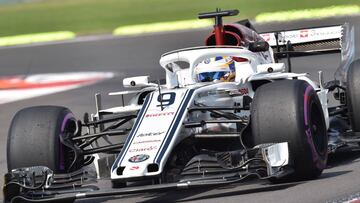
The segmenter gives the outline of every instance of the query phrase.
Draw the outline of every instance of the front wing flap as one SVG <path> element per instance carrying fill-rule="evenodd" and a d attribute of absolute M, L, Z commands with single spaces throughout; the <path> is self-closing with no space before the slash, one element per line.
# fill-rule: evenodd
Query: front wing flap
<path fill-rule="evenodd" d="M 127 187 L 119 189 L 102 190 L 93 185 L 93 176 L 85 171 L 77 172 L 60 176 L 53 173 L 49 168 L 41 166 L 16 169 L 5 175 L 5 185 L 3 189 L 5 202 L 73 202 L 77 199 L 81 199 L 110 196 L 150 192 L 159 192 L 172 190 L 193 188 L 228 184 L 241 182 L 248 178 L 255 177 L 260 179 L 279 178 L 288 175 L 292 173 L 291 167 L 291 161 L 289 157 L 288 143 L 265 144 L 259 145 L 250 150 L 252 154 L 257 154 L 257 157 L 253 157 L 243 161 L 242 165 L 231 169 L 229 173 L 224 173 L 220 176 L 207 177 L 192 179 L 188 179 L 173 183 Z M 256 170 L 249 170 L 249 164 L 252 159 L 262 160 L 262 165 L 266 165 L 267 173 L 257 173 Z M 65 185 L 74 180 L 75 177 L 82 182 L 78 181 L 72 185 Z M 62 188 L 58 177 L 61 177 L 65 187 Z M 249 154 L 245 153 L 243 157 L 247 157 Z"/>

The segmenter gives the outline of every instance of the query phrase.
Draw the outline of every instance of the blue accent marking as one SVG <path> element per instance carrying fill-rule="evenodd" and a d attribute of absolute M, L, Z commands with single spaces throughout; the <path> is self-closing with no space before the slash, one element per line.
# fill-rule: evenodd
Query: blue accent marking
<path fill-rule="evenodd" d="M 140 111 L 136 120 L 134 126 L 131 131 L 125 142 L 124 146 L 119 155 L 112 166 L 112 172 L 117 168 L 119 163 L 123 160 L 125 153 L 128 149 L 130 145 L 130 144 L 134 138 L 139 127 L 144 117 L 145 112 L 147 112 L 148 107 L 149 107 L 154 93 L 150 93 L 150 95 L 146 96 L 143 106 Z"/>
<path fill-rule="evenodd" d="M 221 56 L 217 56 L 215 59 L 215 61 L 217 61 L 223 59 L 223 57 Z"/>
<path fill-rule="evenodd" d="M 221 78 L 224 74 L 224 72 L 215 72 L 213 78 L 213 80 L 217 79 L 215 80 L 220 80 Z"/>
<path fill-rule="evenodd" d="M 170 131 L 172 127 L 174 122 L 176 119 L 178 115 L 178 113 L 180 110 L 183 104 L 185 99 L 186 99 L 187 95 L 187 94 L 189 91 L 187 90 L 184 95 L 180 103 L 179 107 L 176 112 L 174 117 L 165 135 L 165 137 L 162 142 L 160 146 L 159 150 L 155 156 L 154 161 L 156 164 L 158 162 L 155 162 L 156 158 L 157 159 L 156 157 L 158 156 L 159 152 L 163 146 L 165 141 L 166 141 L 168 134 L 169 136 L 169 131 Z"/>
<path fill-rule="evenodd" d="M 165 142 L 164 146 L 168 146 L 172 140 L 173 137 L 179 123 L 180 122 L 185 110 L 186 110 L 189 102 L 193 95 L 194 91 L 195 90 L 190 90 L 189 94 L 186 97 L 186 99 L 184 103 L 181 107 L 181 109 L 179 113 L 176 118 L 176 120 L 174 125 L 171 129 L 170 134 L 169 132 L 169 137 L 166 138 L 166 142 Z M 166 147 L 162 148 L 160 153 L 155 162 L 159 164 L 161 159 L 166 151 Z"/>
<path fill-rule="evenodd" d="M 229 65 L 230 70 L 231 72 L 235 72 L 235 64 L 233 60 Z"/>

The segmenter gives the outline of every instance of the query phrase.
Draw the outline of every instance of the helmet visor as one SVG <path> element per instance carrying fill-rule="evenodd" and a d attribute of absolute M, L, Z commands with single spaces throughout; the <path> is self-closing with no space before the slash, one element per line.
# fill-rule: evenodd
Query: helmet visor
<path fill-rule="evenodd" d="M 198 81 L 201 82 L 211 82 L 215 80 L 222 80 L 220 79 L 225 77 L 224 76 L 229 72 L 227 71 L 219 71 L 215 72 L 207 72 L 199 73 L 198 76 Z"/>

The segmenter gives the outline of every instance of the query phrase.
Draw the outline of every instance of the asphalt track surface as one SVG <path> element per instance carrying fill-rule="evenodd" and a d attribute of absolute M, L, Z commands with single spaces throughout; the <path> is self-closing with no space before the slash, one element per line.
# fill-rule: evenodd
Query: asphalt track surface
<path fill-rule="evenodd" d="M 61 93 L 0 105 L 0 173 L 4 174 L 7 170 L 6 161 L 6 142 L 7 132 L 11 119 L 16 112 L 22 108 L 35 105 L 60 105 L 69 107 L 80 119 L 84 112 L 94 112 L 94 94 L 98 92 L 103 93 L 103 103 L 105 107 L 115 106 L 121 104 L 121 98 L 114 96 L 106 96 L 107 92 L 122 90 L 122 78 L 127 76 L 150 75 L 152 79 L 164 78 L 164 74 L 158 63 L 159 56 L 164 52 L 180 48 L 202 45 L 209 30 L 194 30 L 192 31 L 185 31 L 128 37 L 121 37 L 101 36 L 93 38 L 84 38 L 80 40 L 37 46 L 27 46 L 7 48 L 0 48 L 0 75 L 30 74 L 39 73 L 79 71 L 113 71 L 119 74 L 116 78 L 94 85 Z M 330 157 L 328 167 L 319 179 L 313 181 L 301 182 L 285 185 L 268 185 L 264 182 L 249 183 L 191 190 L 176 191 L 164 193 L 132 195 L 93 199 L 91 202 L 169 202 L 177 201 L 190 202 L 318 202 L 337 201 L 360 192 L 360 151 L 353 151 Z M 297 58 L 293 60 L 293 72 L 307 72 L 311 74 L 313 79 L 317 81 L 317 70 L 323 70 L 325 74 L 325 80 L 333 79 L 333 74 L 339 63 L 339 54 L 328 55 Z M 258 31 L 313 26 L 349 22 L 356 26 L 357 40 L 360 35 L 360 16 L 350 18 L 334 18 L 326 20 L 304 21 L 293 23 L 268 24 L 257 26 Z M 3 186 L 3 179 L 0 183 Z"/>

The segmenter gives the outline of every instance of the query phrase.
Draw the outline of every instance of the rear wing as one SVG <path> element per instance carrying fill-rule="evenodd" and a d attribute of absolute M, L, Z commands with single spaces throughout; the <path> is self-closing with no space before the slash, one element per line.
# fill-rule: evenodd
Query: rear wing
<path fill-rule="evenodd" d="M 278 31 L 267 33 L 263 33 L 259 35 L 264 38 L 263 39 L 268 42 L 271 47 L 276 51 L 286 51 L 286 45 L 290 42 L 292 47 L 292 51 L 323 51 L 328 50 L 337 51 L 341 51 L 341 40 L 343 31 L 345 25 L 336 25 L 338 26 L 333 26 L 313 28 L 309 28 L 294 30 L 282 31 Z M 278 47 L 281 50 L 277 50 Z"/>
<path fill-rule="evenodd" d="M 310 55 L 325 54 L 337 52 L 341 52 L 341 59 L 340 66 L 335 73 L 335 78 L 341 82 L 346 82 L 346 76 L 349 65 L 354 59 L 355 50 L 354 27 L 349 25 L 350 24 L 346 23 L 342 25 L 327 26 L 323 27 L 307 28 L 295 30 L 281 31 L 277 31 L 266 33 L 261 33 L 260 36 L 266 41 L 267 41 L 274 51 L 274 57 L 281 58 Z"/>
<path fill-rule="evenodd" d="M 343 26 L 340 25 L 336 26 L 323 27 L 315 28 L 310 28 L 295 30 L 282 31 L 278 31 L 267 33 L 262 33 L 260 34 L 264 39 L 266 41 L 271 45 L 269 46 L 276 46 L 276 42 L 275 33 L 279 33 L 279 45 L 285 45 L 288 40 L 290 40 L 292 44 L 296 44 L 312 42 L 328 40 L 340 40 L 342 31 L 342 27 Z"/>

